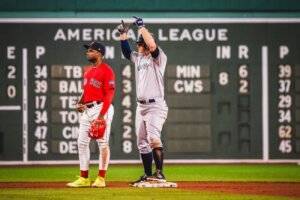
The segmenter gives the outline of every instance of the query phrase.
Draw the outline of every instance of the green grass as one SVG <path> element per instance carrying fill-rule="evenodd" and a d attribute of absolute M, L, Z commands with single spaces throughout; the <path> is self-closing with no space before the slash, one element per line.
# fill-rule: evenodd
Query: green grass
<path fill-rule="evenodd" d="M 217 199 L 226 200 L 285 200 L 293 198 L 280 197 L 268 196 L 246 195 L 228 194 L 213 192 L 208 192 L 194 191 L 171 189 L 136 189 L 138 188 L 111 189 L 107 188 L 103 189 L 84 189 L 25 189 L 21 190 L 13 189 L 0 190 L 0 199 L 5 199 L 24 200 L 22 199 L 39 200 L 41 199 L 46 200 L 54 199 L 63 200 L 87 200 L 100 199 L 98 200 L 109 199 L 123 200 L 132 199 L 136 200 L 161 199 L 178 200 L 183 199 L 194 200 L 198 199 L 205 200 L 219 200 Z"/>
<path fill-rule="evenodd" d="M 300 182 L 300 166 L 291 164 L 289 165 L 166 165 L 165 170 L 165 174 L 170 181 L 257 181 L 280 182 Z M 74 179 L 79 174 L 79 170 L 78 166 L 60 166 L 38 167 L 30 167 L 26 166 L 24 167 L 0 167 L 0 182 L 27 181 L 40 181 L 44 182 L 55 181 L 69 181 Z M 110 165 L 107 177 L 107 181 L 132 181 L 139 177 L 142 173 L 142 167 L 139 165 L 126 165 L 122 166 L 118 165 Z M 90 171 L 90 177 L 92 178 L 96 176 L 97 172 L 97 166 L 92 164 Z"/>

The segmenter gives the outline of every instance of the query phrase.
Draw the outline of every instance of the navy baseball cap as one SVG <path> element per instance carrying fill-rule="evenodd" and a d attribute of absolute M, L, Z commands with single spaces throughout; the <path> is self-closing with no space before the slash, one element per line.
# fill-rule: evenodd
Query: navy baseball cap
<path fill-rule="evenodd" d="M 90 49 L 88 48 L 95 50 L 99 52 L 104 56 L 105 54 L 105 46 L 98 42 L 94 42 L 96 41 L 92 42 L 89 44 L 82 45 L 87 49 Z"/>

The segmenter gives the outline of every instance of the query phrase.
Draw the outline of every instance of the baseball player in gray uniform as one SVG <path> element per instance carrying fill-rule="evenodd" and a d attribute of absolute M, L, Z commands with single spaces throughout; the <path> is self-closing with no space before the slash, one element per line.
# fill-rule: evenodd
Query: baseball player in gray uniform
<path fill-rule="evenodd" d="M 138 28 L 137 51 L 132 51 L 127 40 L 127 28 L 124 24 L 124 22 L 118 26 L 118 30 L 120 33 L 121 47 L 124 57 L 134 63 L 135 67 L 136 88 L 137 104 L 135 125 L 135 129 L 137 136 L 137 144 L 143 165 L 145 174 L 140 177 L 135 183 L 156 180 L 160 182 L 166 182 L 163 172 L 163 145 L 161 139 L 161 133 L 163 125 L 167 117 L 168 109 L 164 96 L 164 76 L 167 60 L 167 56 L 160 47 L 158 47 L 151 33 L 147 29 L 144 24 L 142 18 L 136 17 L 134 23 Z M 156 166 L 156 171 L 152 175 L 152 164 L 153 158 Z"/>

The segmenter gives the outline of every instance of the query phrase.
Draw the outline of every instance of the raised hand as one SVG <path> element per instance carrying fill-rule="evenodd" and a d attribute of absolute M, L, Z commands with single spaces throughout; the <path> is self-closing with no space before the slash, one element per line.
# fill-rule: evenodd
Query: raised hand
<path fill-rule="evenodd" d="M 121 20 L 121 24 L 117 26 L 117 29 L 120 34 L 127 33 L 129 27 L 125 24 L 123 20 Z"/>
<path fill-rule="evenodd" d="M 132 17 L 136 19 L 135 20 L 134 24 L 139 28 L 144 27 L 145 26 L 142 18 L 135 16 Z"/>

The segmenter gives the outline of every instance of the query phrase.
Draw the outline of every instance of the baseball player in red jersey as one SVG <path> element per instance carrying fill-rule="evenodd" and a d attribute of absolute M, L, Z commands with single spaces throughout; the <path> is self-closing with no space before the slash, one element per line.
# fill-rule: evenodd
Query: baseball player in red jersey
<path fill-rule="evenodd" d="M 115 92 L 115 75 L 111 67 L 103 61 L 105 53 L 105 48 L 101 43 L 93 42 L 91 44 L 83 46 L 87 49 L 86 54 L 87 60 L 93 64 L 87 67 L 84 74 L 83 93 L 77 105 L 77 109 L 80 113 L 78 141 L 78 149 L 80 165 L 80 177 L 76 180 L 67 184 L 70 187 L 105 187 L 105 177 L 110 158 L 110 153 L 109 140 L 112 118 L 113 120 L 114 109 L 112 103 L 111 105 Z M 103 137 L 97 140 L 99 151 L 99 170 L 97 178 L 92 184 L 88 176 L 89 169 L 90 155 L 89 143 L 90 143 L 89 131 L 91 124 L 99 121 L 102 123 L 106 123 L 106 129 Z"/>

